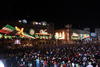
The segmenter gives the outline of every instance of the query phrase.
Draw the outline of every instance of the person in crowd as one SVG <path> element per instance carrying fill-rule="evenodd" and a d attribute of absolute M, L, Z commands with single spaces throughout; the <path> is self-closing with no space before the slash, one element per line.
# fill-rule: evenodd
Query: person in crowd
<path fill-rule="evenodd" d="M 54 45 L 50 47 L 50 45 L 48 48 L 48 45 L 45 45 L 43 50 L 43 46 L 41 49 L 35 46 L 36 47 L 27 47 L 20 49 L 19 48 L 12 52 L 12 54 L 15 54 L 14 55 L 10 55 L 11 57 L 14 56 L 12 57 L 17 59 L 13 61 L 14 60 L 10 59 L 14 62 L 16 62 L 16 66 L 17 65 L 20 67 L 96 67 L 98 64 L 96 57 L 100 55 L 100 46 L 92 44 L 79 44 L 75 45 L 77 44 L 69 45 L 61 45 L 61 43 L 58 47 L 57 44 L 55 47 Z M 13 53 L 18 53 L 16 54 Z"/>
<path fill-rule="evenodd" d="M 93 66 L 90 61 L 89 64 L 85 67 L 93 67 Z"/>

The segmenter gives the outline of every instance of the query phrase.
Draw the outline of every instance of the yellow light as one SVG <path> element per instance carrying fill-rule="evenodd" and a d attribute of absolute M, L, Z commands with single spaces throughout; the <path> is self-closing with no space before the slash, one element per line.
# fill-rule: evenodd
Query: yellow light
<path fill-rule="evenodd" d="M 24 34 L 23 30 L 24 32 L 24 28 L 21 28 L 21 29 L 16 26 L 15 28 L 18 32 L 16 33 L 19 34 L 21 36 L 25 35 Z"/>
<path fill-rule="evenodd" d="M 60 39 L 65 39 L 65 33 L 63 32 L 58 33 L 60 34 L 59 40 Z"/>
<path fill-rule="evenodd" d="M 60 39 L 62 37 L 62 33 L 60 31 L 59 35 Z"/>
<path fill-rule="evenodd" d="M 55 36 L 55 38 L 58 39 L 59 37 L 59 35 L 56 31 Z"/>

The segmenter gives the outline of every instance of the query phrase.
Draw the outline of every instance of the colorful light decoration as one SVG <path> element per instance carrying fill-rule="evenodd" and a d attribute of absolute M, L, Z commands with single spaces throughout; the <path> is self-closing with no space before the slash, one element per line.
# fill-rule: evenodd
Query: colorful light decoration
<path fill-rule="evenodd" d="M 40 39 L 43 39 L 42 35 L 41 37 L 40 35 Z"/>
<path fill-rule="evenodd" d="M 51 39 L 53 37 L 50 35 L 35 35 L 35 38 L 40 39 Z"/>
<path fill-rule="evenodd" d="M 96 35 L 98 34 L 94 33 L 89 34 L 92 36 L 90 37 L 96 38 L 98 36 Z"/>
<path fill-rule="evenodd" d="M 39 33 L 35 33 L 35 37 L 41 39 L 51 39 L 52 38 L 50 33 L 49 35 L 46 28 L 44 31 L 42 28 Z"/>
<path fill-rule="evenodd" d="M 16 37 L 17 36 L 13 36 L 4 34 L 5 35 L 1 34 L 0 33 L 0 38 L 4 38 L 3 37 L 6 39 L 11 39 Z"/>
<path fill-rule="evenodd" d="M 24 37 L 31 38 L 35 38 L 30 35 L 23 32 L 24 30 L 24 28 L 21 28 L 21 29 L 16 26 L 15 28 L 18 32 L 17 31 L 17 35 L 20 35 L 20 37 Z"/>
<path fill-rule="evenodd" d="M 80 38 L 79 34 L 75 33 L 72 33 L 71 39 L 76 40 L 80 39 Z"/>
<path fill-rule="evenodd" d="M 39 38 L 39 36 L 37 35 L 34 36 L 37 38 Z"/>
<path fill-rule="evenodd" d="M 21 36 L 22 38 L 24 33 L 24 31 L 23 33 L 24 29 L 25 28 L 21 28 L 21 29 L 16 26 L 15 27 L 16 31 L 18 31 L 17 34 Z"/>
<path fill-rule="evenodd" d="M 46 36 L 46 39 L 48 39 L 48 36 Z"/>
<path fill-rule="evenodd" d="M 80 37 L 81 39 L 90 38 L 90 35 L 88 34 L 80 34 Z"/>
<path fill-rule="evenodd" d="M 39 33 L 35 33 L 33 29 L 30 30 L 30 33 L 31 35 L 24 33 L 24 28 L 20 28 L 16 26 L 15 27 L 12 27 L 12 26 L 8 25 L 5 26 L 4 28 L 1 29 L 8 30 L 11 31 L 13 33 L 13 31 L 17 31 L 17 33 L 15 32 L 15 37 L 8 35 L 8 32 L 7 35 L 4 35 L 4 37 L 6 40 L 8 37 L 9 39 L 15 38 L 15 37 L 24 38 L 26 37 L 27 38 L 51 39 L 52 37 L 51 37 L 51 34 L 48 34 L 47 29 L 44 30 L 42 28 Z M 2 38 L 2 36 L 0 35 L 0 38 Z M 34 37 L 32 36 L 31 35 L 35 35 Z M 16 35 L 19 35 L 19 36 L 16 36 Z M 6 29 L 9 28 L 9 29 Z M 8 27 L 6 28 L 6 27 Z M 36 23 L 37 24 L 37 23 Z M 5 34 L 6 34 L 6 33 Z M 60 36 L 61 36 L 61 35 Z"/>
<path fill-rule="evenodd" d="M 30 29 L 30 34 L 33 35 L 34 35 L 35 31 L 32 29 Z"/>
<path fill-rule="evenodd" d="M 34 37 L 28 34 L 24 33 L 23 37 L 24 36 L 25 37 L 34 39 Z"/>
<path fill-rule="evenodd" d="M 40 33 L 43 34 L 48 34 L 48 32 L 45 32 L 48 30 L 40 30 Z"/>
<path fill-rule="evenodd" d="M 52 37 L 52 35 L 50 35 L 49 38 L 50 40 Z M 48 38 L 47 37 L 47 39 L 48 39 Z"/>
<path fill-rule="evenodd" d="M 45 36 L 41 36 L 43 40 L 44 38 L 45 40 Z"/>
<path fill-rule="evenodd" d="M 7 39 L 7 35 L 5 33 L 4 38 Z"/>

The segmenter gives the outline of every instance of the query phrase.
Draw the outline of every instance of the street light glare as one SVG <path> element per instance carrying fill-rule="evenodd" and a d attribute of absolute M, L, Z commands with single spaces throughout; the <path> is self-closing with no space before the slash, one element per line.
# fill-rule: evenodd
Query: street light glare
<path fill-rule="evenodd" d="M 2 61 L 0 59 L 0 67 L 4 67 L 4 65 Z"/>

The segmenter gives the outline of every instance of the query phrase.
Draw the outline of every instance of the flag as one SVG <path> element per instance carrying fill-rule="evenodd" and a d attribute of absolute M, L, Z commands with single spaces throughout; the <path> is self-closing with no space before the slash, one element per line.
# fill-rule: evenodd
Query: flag
<path fill-rule="evenodd" d="M 7 25 L 1 29 L 0 32 L 3 33 L 8 34 L 14 31 L 16 29 L 10 25 Z"/>

